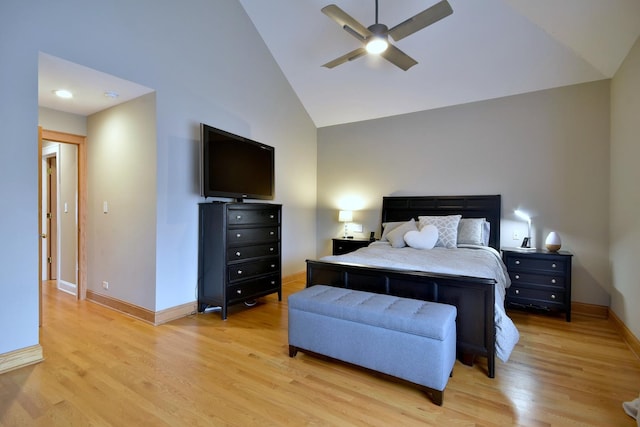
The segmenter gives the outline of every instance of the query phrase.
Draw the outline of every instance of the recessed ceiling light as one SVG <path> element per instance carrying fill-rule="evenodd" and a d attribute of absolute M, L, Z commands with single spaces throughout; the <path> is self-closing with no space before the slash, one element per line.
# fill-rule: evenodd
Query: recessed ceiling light
<path fill-rule="evenodd" d="M 119 97 L 119 93 L 115 92 L 117 91 L 111 91 L 109 90 L 104 92 L 104 96 L 108 98 L 114 99 L 118 97 Z"/>
<path fill-rule="evenodd" d="M 63 89 L 59 89 L 52 92 L 58 97 L 66 99 L 73 98 L 73 94 L 69 90 Z"/>

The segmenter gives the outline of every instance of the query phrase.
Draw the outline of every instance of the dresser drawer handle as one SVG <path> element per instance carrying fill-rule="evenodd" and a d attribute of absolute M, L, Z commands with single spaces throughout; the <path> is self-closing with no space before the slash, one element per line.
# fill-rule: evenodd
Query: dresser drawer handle
<path fill-rule="evenodd" d="M 519 289 L 516 289 L 515 292 L 516 295 L 520 294 L 519 293 Z"/>
<path fill-rule="evenodd" d="M 242 270 L 238 270 L 237 273 L 239 275 L 243 274 L 243 271 Z"/>
<path fill-rule="evenodd" d="M 234 254 L 238 257 L 242 256 L 241 255 L 241 252 L 238 251 Z"/>
<path fill-rule="evenodd" d="M 551 283 L 554 284 L 556 284 L 556 279 L 551 279 Z"/>
<path fill-rule="evenodd" d="M 552 266 L 552 268 L 557 268 L 557 264 L 555 263 L 553 263 Z"/>
<path fill-rule="evenodd" d="M 270 216 L 270 219 L 274 219 L 275 217 L 274 213 L 273 215 L 272 213 Z"/>
<path fill-rule="evenodd" d="M 273 252 L 274 250 L 274 249 L 272 246 L 270 249 L 270 252 Z"/>
<path fill-rule="evenodd" d="M 276 283 L 275 280 L 272 280 L 271 283 L 273 285 Z"/>
<path fill-rule="evenodd" d="M 236 236 L 238 238 L 239 238 L 243 235 L 241 233 L 237 233 Z"/>
<path fill-rule="evenodd" d="M 277 266 L 275 264 L 271 264 L 271 268 L 275 268 Z"/>
<path fill-rule="evenodd" d="M 241 295 L 242 294 L 242 290 L 240 289 L 239 289 L 235 292 L 237 292 L 237 294 Z"/>
<path fill-rule="evenodd" d="M 551 299 L 556 299 L 556 295 L 554 294 L 552 294 L 551 297 Z"/>
<path fill-rule="evenodd" d="M 269 234 L 272 236 L 275 234 L 274 231 L 271 231 Z"/>
<path fill-rule="evenodd" d="M 242 219 L 242 216 L 241 215 L 237 215 L 236 218 L 238 220 Z"/>
<path fill-rule="evenodd" d="M 515 277 L 516 280 L 520 279 L 520 276 L 516 274 Z"/>
<path fill-rule="evenodd" d="M 520 260 L 516 260 L 515 263 L 517 265 L 521 264 L 520 263 Z"/>

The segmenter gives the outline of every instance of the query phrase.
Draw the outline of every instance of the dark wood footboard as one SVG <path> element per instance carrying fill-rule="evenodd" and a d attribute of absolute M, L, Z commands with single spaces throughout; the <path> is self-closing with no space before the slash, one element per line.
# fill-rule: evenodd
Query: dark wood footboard
<path fill-rule="evenodd" d="M 307 287 L 318 284 L 323 284 L 352 289 L 449 304 L 457 306 L 457 345 L 458 357 L 463 363 L 472 364 L 475 356 L 487 356 L 488 376 L 494 379 L 495 373 L 495 315 L 494 311 L 495 281 L 490 279 L 381 268 L 347 263 L 307 260 Z"/>

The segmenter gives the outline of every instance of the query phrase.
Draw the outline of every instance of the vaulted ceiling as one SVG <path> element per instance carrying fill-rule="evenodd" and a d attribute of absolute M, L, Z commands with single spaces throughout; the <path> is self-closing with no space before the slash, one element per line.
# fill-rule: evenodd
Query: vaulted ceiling
<path fill-rule="evenodd" d="M 375 23 L 375 0 L 239 0 L 317 127 L 384 117 L 598 80 L 612 78 L 640 34 L 640 0 L 449 0 L 453 14 L 393 44 L 419 63 L 405 72 L 380 57 L 365 56 L 332 69 L 322 68 L 323 64 L 359 47 L 361 43 L 320 11 L 323 7 L 332 2 L 365 26 Z M 379 0 L 379 21 L 390 28 L 436 3 L 439 0 Z"/>
<path fill-rule="evenodd" d="M 353 122 L 455 105 L 557 87 L 612 78 L 640 34 L 640 0 L 449 0 L 453 14 L 399 41 L 395 45 L 419 63 L 405 72 L 380 57 L 365 56 L 329 70 L 321 65 L 361 46 L 360 42 L 320 11 L 331 1 L 365 26 L 375 23 L 375 0 L 239 0 L 271 53 L 317 127 Z M 41 53 L 39 71 L 39 105 L 74 113 L 87 115 L 151 91 L 147 88 Z M 435 4 L 439 0 L 379 0 L 379 21 L 390 28 Z M 75 86 L 90 96 L 62 105 L 50 91 L 64 84 Z M 103 91 L 110 88 L 118 89 L 119 99 L 105 98 Z"/>

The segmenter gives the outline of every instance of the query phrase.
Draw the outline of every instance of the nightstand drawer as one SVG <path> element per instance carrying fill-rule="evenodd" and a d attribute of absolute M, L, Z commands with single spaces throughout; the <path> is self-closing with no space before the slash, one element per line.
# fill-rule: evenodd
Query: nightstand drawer
<path fill-rule="evenodd" d="M 549 272 L 557 271 L 564 272 L 565 268 L 565 261 L 540 258 L 527 257 L 513 256 L 509 256 L 507 264 L 507 268 L 510 270 L 531 270 Z"/>
<path fill-rule="evenodd" d="M 335 238 L 333 239 L 332 255 L 340 255 L 348 253 L 367 246 L 372 242 L 370 240 L 356 239 L 341 239 Z"/>
<path fill-rule="evenodd" d="M 513 285 L 524 283 L 532 284 L 536 285 L 553 286 L 564 288 L 565 286 L 565 277 L 562 275 L 546 275 L 516 271 L 508 271 Z"/>
<path fill-rule="evenodd" d="M 521 288 L 512 286 L 506 290 L 510 303 L 518 303 L 522 305 L 531 305 L 548 306 L 550 307 L 556 305 L 559 307 L 564 305 L 564 292 L 559 292 L 535 289 Z"/>

